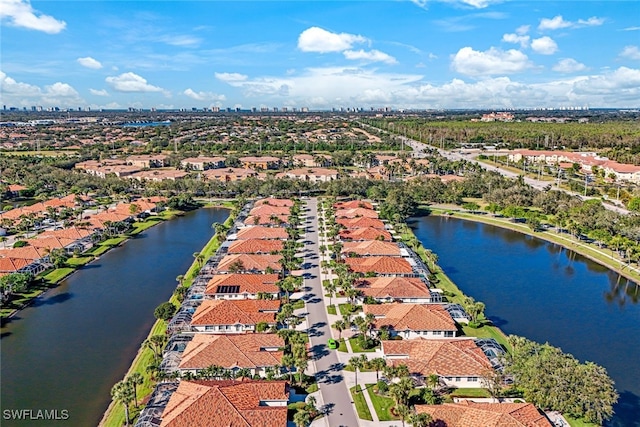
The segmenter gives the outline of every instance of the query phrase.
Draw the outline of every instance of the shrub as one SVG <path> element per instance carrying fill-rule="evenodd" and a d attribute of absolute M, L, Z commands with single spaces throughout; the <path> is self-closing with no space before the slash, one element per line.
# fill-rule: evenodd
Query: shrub
<path fill-rule="evenodd" d="M 177 308 L 173 303 L 169 302 L 164 302 L 157 307 L 154 311 L 154 316 L 158 319 L 164 320 L 166 321 L 170 319 L 176 312 Z"/>
<path fill-rule="evenodd" d="M 381 380 L 377 382 L 377 383 L 378 392 L 383 395 L 387 393 L 389 389 L 389 387 L 387 383 Z"/>

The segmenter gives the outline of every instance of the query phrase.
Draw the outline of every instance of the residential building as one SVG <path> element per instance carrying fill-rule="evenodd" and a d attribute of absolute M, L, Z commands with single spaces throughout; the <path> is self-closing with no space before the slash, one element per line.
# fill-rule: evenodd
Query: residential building
<path fill-rule="evenodd" d="M 552 427 L 553 425 L 545 415 L 541 413 L 532 403 L 480 403 L 467 400 L 454 403 L 446 403 L 439 405 L 415 405 L 415 409 L 418 414 L 425 413 L 431 415 L 433 424 L 451 427 L 468 427 L 481 425 L 495 427 Z"/>
<path fill-rule="evenodd" d="M 455 323 L 447 311 L 440 304 L 410 304 L 394 302 L 387 304 L 364 304 L 362 314 L 366 315 L 370 313 L 375 317 L 373 329 L 377 331 L 388 330 L 391 336 L 399 336 L 404 339 L 423 338 L 433 339 L 454 337 L 458 331 Z"/>
<path fill-rule="evenodd" d="M 202 172 L 202 176 L 206 179 L 212 181 L 228 182 L 239 181 L 245 180 L 245 179 L 258 176 L 257 172 L 251 169 L 243 168 L 224 168 L 220 169 L 209 169 Z"/>
<path fill-rule="evenodd" d="M 244 300 L 205 300 L 196 310 L 192 317 L 191 322 L 192 329 L 197 332 L 224 334 L 232 334 L 250 332 L 255 332 L 257 323 L 265 323 L 269 326 L 275 326 L 276 322 L 275 317 L 280 305 L 280 300 L 263 300 L 248 299 Z"/>
<path fill-rule="evenodd" d="M 405 303 L 412 303 L 421 304 L 432 303 L 441 301 L 441 294 L 430 291 L 426 283 L 421 278 L 399 277 L 373 277 L 359 279 L 355 285 L 356 289 L 362 293 L 363 297 L 370 297 L 380 302 L 386 302 L 399 301 Z"/>
<path fill-rule="evenodd" d="M 343 243 L 342 252 L 343 256 L 351 257 L 355 256 L 359 257 L 368 256 L 401 256 L 401 250 L 397 243 L 378 240 L 370 240 L 368 241 L 352 241 Z"/>
<path fill-rule="evenodd" d="M 385 225 L 381 220 L 373 218 L 361 217 L 355 218 L 337 218 L 336 221 L 337 223 L 343 225 L 346 229 L 365 228 L 385 229 Z"/>
<path fill-rule="evenodd" d="M 234 381 L 182 380 L 172 394 L 161 416 L 161 427 L 225 426 L 234 426 L 287 427 L 287 405 L 289 397 L 288 383 L 281 381 Z"/>
<path fill-rule="evenodd" d="M 181 166 L 186 169 L 201 171 L 212 169 L 224 168 L 225 164 L 225 158 L 221 157 L 212 157 L 201 156 L 197 157 L 186 158 L 181 161 Z"/>
<path fill-rule="evenodd" d="M 362 217 L 373 218 L 378 219 L 378 214 L 375 210 L 363 208 L 352 208 L 350 209 L 340 209 L 336 210 L 335 215 L 336 218 L 353 218 Z"/>
<path fill-rule="evenodd" d="M 246 239 L 244 240 L 253 239 L 278 239 L 283 240 L 289 238 L 285 228 L 281 227 L 250 226 L 239 228 L 237 235 L 237 239 Z"/>
<path fill-rule="evenodd" d="M 280 271 L 282 268 L 280 264 L 281 256 L 277 255 L 240 254 L 228 254 L 219 263 L 216 269 L 219 272 L 250 273 L 266 272 L 269 270 L 276 272 Z"/>
<path fill-rule="evenodd" d="M 163 167 L 167 166 L 168 156 L 160 154 L 154 155 L 135 155 L 127 157 L 126 162 L 130 165 L 136 166 L 140 168 L 154 168 Z"/>
<path fill-rule="evenodd" d="M 322 182 L 329 182 L 338 179 L 339 175 L 338 171 L 333 169 L 320 168 L 314 167 L 316 168 L 306 168 L 294 169 L 278 174 L 277 177 L 287 177 L 293 179 L 298 179 L 313 183 Z"/>
<path fill-rule="evenodd" d="M 278 274 L 235 274 L 231 273 L 227 274 L 214 275 L 209 281 L 204 293 L 205 297 L 215 299 L 256 299 L 261 296 L 273 299 L 278 299 L 280 292 L 279 287 L 276 285 L 279 279 Z"/>
<path fill-rule="evenodd" d="M 344 260 L 351 271 L 364 274 L 371 273 L 375 273 L 381 276 L 392 276 L 413 275 L 413 268 L 405 258 L 385 256 L 369 256 L 371 257 L 355 258 L 347 258 Z"/>
<path fill-rule="evenodd" d="M 280 367 L 282 361 L 284 340 L 275 334 L 259 333 L 255 334 L 229 334 L 223 335 L 195 334 L 192 340 L 187 344 L 178 367 L 181 373 L 190 372 L 194 374 L 211 366 L 217 366 L 234 371 L 241 369 L 248 369 L 252 377 L 256 375 L 264 377 L 268 368 Z"/>
<path fill-rule="evenodd" d="M 261 157 L 248 156 L 239 158 L 239 160 L 242 164 L 244 168 L 247 168 L 259 170 L 268 170 L 279 169 L 281 161 L 278 157 L 265 156 Z"/>
<path fill-rule="evenodd" d="M 284 242 L 280 240 L 248 239 L 250 240 L 238 240 L 234 241 L 229 245 L 228 250 L 229 254 L 249 253 L 254 254 L 276 254 L 284 249 Z"/>
<path fill-rule="evenodd" d="M 364 227 L 362 228 L 358 228 L 343 230 L 340 231 L 339 234 L 340 239 L 346 241 L 366 241 L 375 240 L 392 241 L 392 237 L 390 233 L 383 229 L 374 228 L 370 227 Z"/>

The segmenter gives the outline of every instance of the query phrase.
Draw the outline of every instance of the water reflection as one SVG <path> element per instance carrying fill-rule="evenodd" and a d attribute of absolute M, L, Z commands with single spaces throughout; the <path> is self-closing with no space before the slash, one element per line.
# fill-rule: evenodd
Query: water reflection
<path fill-rule="evenodd" d="M 444 270 L 465 293 L 486 304 L 486 314 L 508 334 L 522 335 L 539 342 L 549 342 L 583 361 L 588 360 L 604 366 L 615 382 L 621 397 L 615 408 L 616 414 L 608 426 L 640 426 L 640 372 L 633 358 L 640 353 L 640 290 L 636 284 L 590 260 L 560 246 L 518 233 L 489 225 L 476 223 L 472 226 L 458 218 L 422 217 L 415 220 L 412 227 L 423 245 L 436 253 Z"/>

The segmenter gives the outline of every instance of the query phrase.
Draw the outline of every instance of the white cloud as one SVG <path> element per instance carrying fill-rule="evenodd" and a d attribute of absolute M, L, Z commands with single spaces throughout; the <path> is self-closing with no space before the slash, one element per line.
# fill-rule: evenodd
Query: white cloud
<path fill-rule="evenodd" d="M 361 49 L 357 51 L 351 50 L 347 50 L 343 52 L 346 59 L 353 60 L 361 60 L 371 62 L 383 62 L 389 64 L 396 64 L 397 60 L 393 57 L 383 52 L 377 50 L 365 51 Z"/>
<path fill-rule="evenodd" d="M 317 52 L 322 53 L 335 52 L 339 52 L 351 49 L 354 44 L 359 43 L 364 43 L 368 41 L 365 37 L 346 33 L 333 33 L 318 27 L 310 27 L 302 32 L 299 36 L 298 41 L 298 48 L 304 52 Z"/>
<path fill-rule="evenodd" d="M 7 95 L 21 95 L 27 97 L 40 95 L 40 88 L 36 86 L 25 83 L 18 82 L 12 78 L 6 75 L 4 72 L 0 71 L 0 87 L 3 97 Z"/>
<path fill-rule="evenodd" d="M 505 0 L 433 0 L 439 2 L 452 4 L 455 5 L 460 5 L 471 6 L 477 8 L 485 8 L 492 4 L 500 3 Z M 410 0 L 415 4 L 420 7 L 426 9 L 431 0 Z"/>
<path fill-rule="evenodd" d="M 470 47 L 464 47 L 455 54 L 452 59 L 452 68 L 456 71 L 462 74 L 475 76 L 518 73 L 524 71 L 532 66 L 527 56 L 523 53 L 517 50 L 513 49 L 506 51 L 492 47 L 485 52 L 477 51 Z"/>
<path fill-rule="evenodd" d="M 128 72 L 118 75 L 120 76 L 111 76 L 106 78 L 105 81 L 115 90 L 119 92 L 160 92 L 164 91 L 162 88 L 149 84 L 146 79 L 132 72 Z"/>
<path fill-rule="evenodd" d="M 590 76 L 580 81 L 575 84 L 575 93 L 582 95 L 600 95 L 606 98 L 613 98 L 618 97 L 622 100 L 627 99 L 634 99 L 637 104 L 640 94 L 640 69 L 632 69 L 625 67 L 621 67 L 616 70 L 611 71 L 601 75 Z"/>
<path fill-rule="evenodd" d="M 186 47 L 198 46 L 202 41 L 200 38 L 187 35 L 180 35 L 176 36 L 164 36 L 159 38 L 160 41 L 173 46 Z"/>
<path fill-rule="evenodd" d="M 566 58 L 561 60 L 556 64 L 552 68 L 552 70 L 557 72 L 564 73 L 573 73 L 586 70 L 587 68 L 585 65 L 571 58 Z"/>
<path fill-rule="evenodd" d="M 25 106 L 40 105 L 45 105 L 65 107 L 77 107 L 85 104 L 85 102 L 80 96 L 78 92 L 70 85 L 66 83 L 60 82 L 45 86 L 44 89 L 38 86 L 26 83 L 18 82 L 0 70 L 0 90 L 3 95 L 3 102 L 7 105 Z"/>
<path fill-rule="evenodd" d="M 502 40 L 502 41 L 510 43 L 520 44 L 521 47 L 524 48 L 528 47 L 530 38 L 528 35 L 513 33 L 508 33 L 503 35 Z"/>
<path fill-rule="evenodd" d="M 528 25 L 522 25 L 516 29 L 516 33 L 519 35 L 524 35 L 528 33 L 530 29 L 530 26 Z"/>
<path fill-rule="evenodd" d="M 92 95 L 99 96 L 109 96 L 109 94 L 106 89 L 98 90 L 90 88 L 89 91 Z"/>
<path fill-rule="evenodd" d="M 623 29 L 622 31 L 638 31 L 640 30 L 640 26 L 631 26 L 633 27 L 628 27 Z"/>
<path fill-rule="evenodd" d="M 215 72 L 215 76 L 217 79 L 230 84 L 236 82 L 240 82 L 244 81 L 248 79 L 248 77 L 249 76 L 238 73 L 221 73 Z"/>
<path fill-rule="evenodd" d="M 8 21 L 10 25 L 23 28 L 44 32 L 50 34 L 56 34 L 64 30 L 66 26 L 66 22 L 58 20 L 51 16 L 42 14 L 32 8 L 29 0 L 0 0 L 0 19 Z"/>
<path fill-rule="evenodd" d="M 630 59 L 635 60 L 640 60 L 640 49 L 638 46 L 630 45 L 629 46 L 625 46 L 619 56 L 621 57 Z"/>
<path fill-rule="evenodd" d="M 195 100 L 200 101 L 225 101 L 226 99 L 225 95 L 219 95 L 212 92 L 206 92 L 202 91 L 198 92 L 193 91 L 190 87 L 183 92 L 183 94 Z"/>
<path fill-rule="evenodd" d="M 77 59 L 77 62 L 84 67 L 92 69 L 98 69 L 102 68 L 102 64 L 98 61 L 95 59 L 91 57 L 83 57 Z"/>
<path fill-rule="evenodd" d="M 605 22 L 604 18 L 591 17 L 586 20 L 580 19 L 577 21 L 566 21 L 560 14 L 552 18 L 545 18 L 541 19 L 538 29 L 541 31 L 548 30 L 555 30 L 565 28 L 575 28 L 591 26 L 600 26 Z"/>
<path fill-rule="evenodd" d="M 557 43 L 554 40 L 547 36 L 543 36 L 543 37 L 532 40 L 531 45 L 532 50 L 539 54 L 550 55 L 555 53 L 558 49 Z"/>

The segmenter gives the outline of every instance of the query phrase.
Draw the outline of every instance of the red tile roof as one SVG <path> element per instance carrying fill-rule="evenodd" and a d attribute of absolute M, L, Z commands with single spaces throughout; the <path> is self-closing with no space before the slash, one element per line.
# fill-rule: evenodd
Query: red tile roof
<path fill-rule="evenodd" d="M 219 275 L 215 275 L 209 281 L 204 295 L 215 295 L 218 291 L 218 286 L 238 286 L 238 292 L 233 292 L 240 294 L 246 293 L 255 295 L 260 292 L 271 293 L 276 293 L 280 291 L 276 285 L 278 278 L 278 274 L 223 274 Z"/>
<path fill-rule="evenodd" d="M 456 332 L 457 328 L 455 323 L 448 312 L 440 304 L 420 304 L 398 303 L 392 303 L 388 304 L 363 304 L 363 310 L 364 314 L 372 313 L 375 317 L 374 329 L 379 329 L 385 326 L 390 327 L 396 331 L 451 331 Z"/>
<path fill-rule="evenodd" d="M 344 242 L 342 250 L 342 254 L 355 254 L 359 256 L 370 256 L 374 255 L 381 256 L 400 256 L 400 248 L 396 243 L 377 240 L 373 240 L 369 241 L 362 241 Z"/>
<path fill-rule="evenodd" d="M 261 322 L 266 322 L 270 324 L 275 323 L 275 315 L 279 308 L 280 300 L 256 300 L 248 299 L 246 300 L 205 300 L 196 310 L 192 318 L 192 325 L 198 326 L 205 325 L 254 325 Z"/>
<path fill-rule="evenodd" d="M 336 219 L 336 223 L 343 225 L 348 229 L 369 227 L 379 229 L 384 229 L 384 224 L 381 220 L 373 218 L 361 217 L 356 218 L 340 218 Z"/>
<path fill-rule="evenodd" d="M 552 427 L 552 423 L 531 403 L 479 403 L 465 401 L 457 403 L 446 403 L 442 405 L 415 405 L 416 413 L 427 413 L 432 416 L 434 424 L 450 427 L 475 427 L 479 426 L 488 427 Z"/>
<path fill-rule="evenodd" d="M 284 340 L 275 334 L 233 334 L 223 335 L 195 334 L 192 340 L 187 345 L 182 355 L 179 369 L 203 369 L 213 365 L 219 366 L 226 369 L 241 368 L 253 369 L 281 365 L 283 351 L 278 350 L 284 346 Z"/>
<path fill-rule="evenodd" d="M 251 227 L 240 228 L 237 234 L 238 239 L 254 239 L 258 238 L 263 239 L 287 239 L 288 235 L 284 227 L 275 227 L 253 226 L 249 226 Z"/>
<path fill-rule="evenodd" d="M 225 256 L 220 262 L 217 267 L 217 270 L 223 272 L 228 271 L 232 264 L 237 263 L 241 263 L 242 265 L 241 271 L 245 272 L 252 271 L 260 271 L 265 272 L 269 266 L 275 271 L 279 271 L 282 268 L 279 262 L 282 257 L 278 255 L 240 254 L 231 254 Z"/>
<path fill-rule="evenodd" d="M 378 277 L 374 278 L 367 278 L 359 280 L 356 285 L 357 289 L 361 291 L 366 296 L 370 296 L 374 298 L 430 298 L 430 293 L 426 285 L 420 278 L 394 277 Z"/>
<path fill-rule="evenodd" d="M 267 254 L 282 251 L 284 244 L 282 240 L 247 239 L 249 240 L 237 240 L 231 243 L 228 250 L 228 253 L 258 253 Z"/>
<path fill-rule="evenodd" d="M 381 274 L 410 274 L 414 271 L 411 266 L 404 258 L 384 256 L 370 256 L 372 257 L 356 258 L 346 258 L 345 262 L 352 271 L 362 273 L 375 272 Z"/>
<path fill-rule="evenodd" d="M 274 206 L 264 204 L 254 207 L 249 213 L 250 215 L 259 216 L 279 215 L 284 215 L 288 216 L 290 213 L 290 208 L 286 206 Z"/>
<path fill-rule="evenodd" d="M 342 217 L 349 218 L 363 217 L 372 218 L 378 218 L 378 213 L 374 210 L 362 208 L 353 208 L 349 209 L 338 209 L 335 214 L 336 218 Z"/>
<path fill-rule="evenodd" d="M 354 200 L 350 201 L 343 201 L 332 204 L 335 209 L 351 209 L 358 208 L 373 209 L 373 207 L 371 203 L 359 200 Z"/>
<path fill-rule="evenodd" d="M 274 221 L 274 215 L 249 215 L 244 222 L 245 225 L 265 225 L 272 224 L 276 225 L 279 223 L 288 223 L 289 214 L 284 214 L 280 215 L 275 215 L 279 219 Z"/>
<path fill-rule="evenodd" d="M 385 230 L 368 227 L 364 228 L 359 228 L 344 230 L 340 231 L 339 235 L 341 240 L 377 240 L 382 239 L 386 241 L 391 241 L 392 239 L 391 234 Z"/>
<path fill-rule="evenodd" d="M 272 206 L 281 207 L 292 207 L 294 204 L 292 200 L 288 199 L 287 199 L 265 198 L 267 199 L 262 199 L 255 202 L 254 206 L 268 205 Z"/>
<path fill-rule="evenodd" d="M 247 427 L 251 426 L 260 427 L 285 427 L 287 423 L 287 406 L 263 406 L 260 402 L 269 401 L 288 401 L 288 387 L 284 381 L 208 381 L 204 380 L 192 381 L 183 380 L 171 397 L 162 415 L 161 427 L 189 427 L 220 426 Z"/>
<path fill-rule="evenodd" d="M 448 377 L 462 376 L 467 377 L 473 376 L 482 377 L 488 370 L 492 369 L 491 363 L 483 352 L 472 339 L 433 339 L 418 338 L 409 340 L 398 340 L 382 341 L 382 350 L 388 362 L 393 365 L 406 364 L 412 373 L 418 373 L 426 377 L 432 374 Z M 401 359 L 396 357 L 390 358 L 388 356 L 404 356 L 409 358 Z"/>

